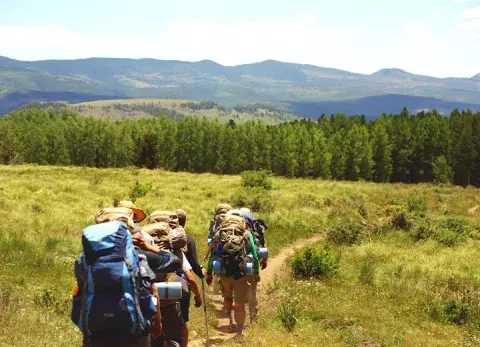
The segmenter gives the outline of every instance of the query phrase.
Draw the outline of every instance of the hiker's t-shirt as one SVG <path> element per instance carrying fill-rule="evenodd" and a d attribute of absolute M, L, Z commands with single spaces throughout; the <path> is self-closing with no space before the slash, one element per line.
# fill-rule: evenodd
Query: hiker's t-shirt
<path fill-rule="evenodd" d="M 183 258 L 182 267 L 182 271 L 184 274 L 187 270 L 188 271 L 192 270 L 192 267 L 188 261 L 184 253 L 182 251 Z"/>

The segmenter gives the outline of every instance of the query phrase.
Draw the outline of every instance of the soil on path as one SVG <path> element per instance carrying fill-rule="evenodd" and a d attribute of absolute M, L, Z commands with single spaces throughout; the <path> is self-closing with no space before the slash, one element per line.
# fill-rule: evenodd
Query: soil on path
<path fill-rule="evenodd" d="M 312 244 L 322 240 L 322 235 L 315 235 L 308 239 L 302 239 L 298 240 L 292 245 L 282 248 L 276 256 L 268 259 L 268 265 L 266 269 L 261 271 L 261 281 L 259 284 L 259 291 L 262 292 L 272 284 L 274 283 L 276 275 L 282 273 L 282 268 L 285 264 L 287 258 L 294 253 L 295 249 L 302 248 L 310 244 Z M 218 324 L 214 330 L 210 330 L 210 338 L 207 345 L 206 340 L 193 340 L 188 343 L 190 347 L 210 346 L 211 347 L 221 344 L 235 338 L 236 334 L 228 332 L 229 320 L 226 314 L 222 308 L 222 299 L 221 295 L 217 295 L 209 292 L 207 300 L 211 301 L 214 305 L 217 314 Z M 248 312 L 246 325 L 248 326 Z"/>

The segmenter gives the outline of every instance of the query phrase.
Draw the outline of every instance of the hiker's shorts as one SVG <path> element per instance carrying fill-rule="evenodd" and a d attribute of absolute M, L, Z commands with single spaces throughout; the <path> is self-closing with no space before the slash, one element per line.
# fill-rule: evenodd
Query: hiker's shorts
<path fill-rule="evenodd" d="M 246 303 L 247 295 L 248 288 L 249 288 L 246 275 L 236 281 L 233 277 L 220 277 L 220 281 L 223 295 L 224 299 L 228 299 L 233 300 L 235 304 L 239 304 L 242 305 Z"/>

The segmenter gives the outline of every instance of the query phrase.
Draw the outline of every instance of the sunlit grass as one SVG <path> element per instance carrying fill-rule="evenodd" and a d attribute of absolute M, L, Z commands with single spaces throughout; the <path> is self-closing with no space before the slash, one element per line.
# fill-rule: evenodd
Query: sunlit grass
<path fill-rule="evenodd" d="M 69 318 L 69 299 L 74 284 L 73 261 L 81 250 L 80 235 L 83 228 L 93 222 L 93 217 L 99 208 L 112 205 L 115 200 L 126 199 L 136 182 L 152 184 L 152 189 L 143 197 L 138 198 L 135 204 L 147 210 L 184 208 L 188 214 L 187 229 L 196 239 L 200 259 L 205 252 L 207 229 L 215 205 L 220 202 L 231 202 L 241 185 L 240 176 L 180 173 L 131 168 L 119 169 L 105 169 L 27 166 L 0 166 L 0 217 L 4 224 L 0 236 L 0 346 L 79 346 L 81 335 Z M 371 341 L 388 346 L 449 346 L 457 344 L 473 345 L 472 330 L 465 326 L 446 325 L 432 320 L 425 304 L 436 295 L 450 296 L 449 290 L 439 290 L 453 279 L 466 288 L 475 288 L 480 280 L 478 249 L 478 241 L 470 240 L 454 248 L 441 246 L 434 240 L 414 242 L 406 232 L 387 230 L 362 241 L 360 245 L 335 247 L 341 256 L 338 278 L 325 281 L 280 282 L 267 300 L 262 302 L 262 319 L 259 325 L 248 328 L 249 341 L 260 346 L 285 345 L 310 346 L 349 346 Z M 440 187 L 429 185 L 378 184 L 361 182 L 340 182 L 305 179 L 291 180 L 276 177 L 271 195 L 272 211 L 255 213 L 268 222 L 267 239 L 272 256 L 281 247 L 290 244 L 296 239 L 327 231 L 333 223 L 348 218 L 364 221 L 373 225 L 386 218 L 385 209 L 392 199 L 405 200 L 416 194 L 425 195 L 429 214 L 433 219 L 451 216 L 475 219 L 467 210 L 478 204 L 478 191 L 472 188 Z M 286 333 L 276 315 L 276 306 L 288 293 L 299 293 L 303 305 L 308 308 L 293 333 Z M 192 309 L 191 330 L 203 337 L 203 310 Z M 371 280 L 360 282 L 360 270 L 368 256 L 373 260 Z M 211 309 L 211 324 L 216 324 Z"/>

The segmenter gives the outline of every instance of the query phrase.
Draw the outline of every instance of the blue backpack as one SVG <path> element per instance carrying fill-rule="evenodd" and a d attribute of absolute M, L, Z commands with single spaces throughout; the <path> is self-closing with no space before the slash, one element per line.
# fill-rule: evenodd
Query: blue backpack
<path fill-rule="evenodd" d="M 75 269 L 79 290 L 78 294 L 73 298 L 72 317 L 73 322 L 88 336 L 107 330 L 125 331 L 132 334 L 141 335 L 146 331 L 148 321 L 156 312 L 156 308 L 153 303 L 151 294 L 141 278 L 138 254 L 133 245 L 131 233 L 124 222 L 116 221 L 89 226 L 84 229 L 82 237 L 83 252 L 81 257 L 77 261 Z"/>

